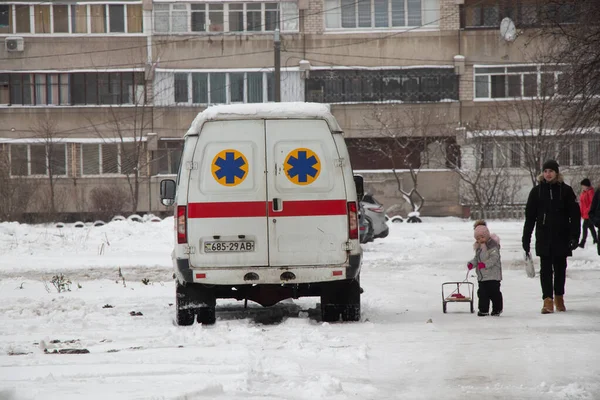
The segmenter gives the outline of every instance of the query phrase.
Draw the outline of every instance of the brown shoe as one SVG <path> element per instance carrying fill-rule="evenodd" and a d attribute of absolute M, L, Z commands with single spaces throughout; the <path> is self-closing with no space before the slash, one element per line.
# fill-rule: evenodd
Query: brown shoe
<path fill-rule="evenodd" d="M 545 298 L 543 304 L 541 311 L 542 314 L 546 314 L 553 313 L 554 311 L 554 306 L 553 299 L 551 298 Z"/>
<path fill-rule="evenodd" d="M 565 303 L 564 305 L 564 300 L 563 296 L 560 296 L 556 295 L 554 299 L 554 303 L 558 312 L 565 312 L 566 310 Z"/>

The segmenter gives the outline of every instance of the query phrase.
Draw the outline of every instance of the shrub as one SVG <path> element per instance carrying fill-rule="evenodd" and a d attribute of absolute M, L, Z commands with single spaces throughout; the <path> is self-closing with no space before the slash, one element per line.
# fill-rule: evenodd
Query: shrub
<path fill-rule="evenodd" d="M 114 186 L 103 186 L 94 188 L 90 193 L 91 208 L 95 215 L 95 219 L 108 220 L 114 215 L 122 212 L 127 202 L 128 196 L 127 192 L 121 188 Z"/>

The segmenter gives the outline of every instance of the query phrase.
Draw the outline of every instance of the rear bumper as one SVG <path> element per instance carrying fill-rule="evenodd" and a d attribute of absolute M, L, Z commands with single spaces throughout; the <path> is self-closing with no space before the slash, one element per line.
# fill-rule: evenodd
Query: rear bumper
<path fill-rule="evenodd" d="M 340 265 L 314 266 L 282 267 L 242 267 L 220 268 L 191 268 L 188 259 L 176 259 L 174 267 L 177 278 L 181 283 L 198 283 L 219 285 L 272 284 L 296 284 L 338 281 L 355 278 L 359 275 L 362 261 L 362 254 L 350 255 L 347 263 Z"/>

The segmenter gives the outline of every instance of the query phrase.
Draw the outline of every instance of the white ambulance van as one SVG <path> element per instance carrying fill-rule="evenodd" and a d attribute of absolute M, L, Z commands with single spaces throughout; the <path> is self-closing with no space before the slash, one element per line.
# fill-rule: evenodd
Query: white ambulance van
<path fill-rule="evenodd" d="M 210 107 L 198 115 L 185 135 L 184 147 L 177 181 L 163 180 L 160 187 L 162 204 L 175 206 L 176 242 L 173 255 L 176 283 L 176 321 L 178 325 L 192 325 L 197 318 L 199 323 L 214 324 L 216 299 L 225 298 L 254 301 L 264 306 L 271 306 L 284 299 L 320 295 L 322 320 L 327 321 L 356 321 L 360 319 L 360 288 L 359 279 L 362 256 L 357 215 L 357 201 L 363 196 L 363 182 L 360 176 L 354 177 L 341 129 L 326 105 L 310 103 L 272 103 L 262 104 L 227 105 Z"/>

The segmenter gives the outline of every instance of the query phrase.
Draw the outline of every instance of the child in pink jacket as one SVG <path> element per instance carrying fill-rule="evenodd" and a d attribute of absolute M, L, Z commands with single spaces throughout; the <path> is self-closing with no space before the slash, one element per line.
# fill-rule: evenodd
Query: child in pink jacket
<path fill-rule="evenodd" d="M 490 233 L 485 221 L 480 220 L 475 222 L 474 229 L 474 235 L 475 241 L 474 246 L 475 252 L 475 256 L 467 265 L 469 270 L 475 269 L 477 274 L 478 282 L 478 316 L 485 316 L 489 315 L 490 301 L 492 304 L 491 316 L 499 316 L 503 310 L 503 298 L 500 288 L 502 277 L 502 273 L 500 251 L 500 240 L 498 236 Z"/>

